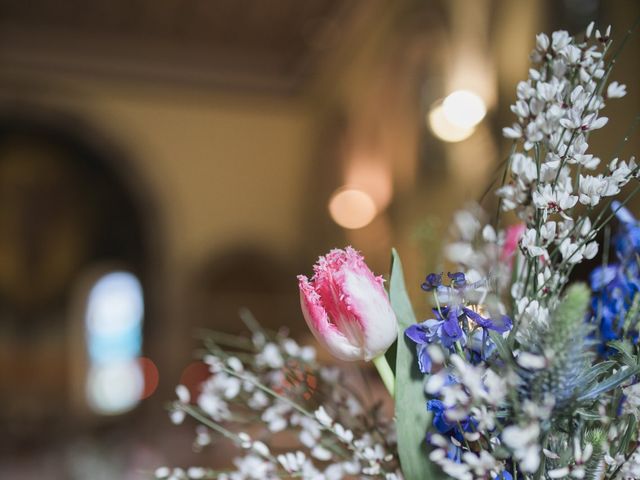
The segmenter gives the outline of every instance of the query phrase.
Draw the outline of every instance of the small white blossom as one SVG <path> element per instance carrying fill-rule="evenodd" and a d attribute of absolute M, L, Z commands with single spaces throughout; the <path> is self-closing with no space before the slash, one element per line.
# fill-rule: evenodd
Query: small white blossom
<path fill-rule="evenodd" d="M 512 426 L 508 426 L 503 430 L 502 437 L 504 444 L 512 450 L 516 459 L 520 462 L 520 466 L 523 472 L 532 473 L 536 471 L 540 463 L 540 456 L 541 448 L 537 441 L 540 434 L 540 426 L 536 423 L 532 423 L 526 427 Z"/>

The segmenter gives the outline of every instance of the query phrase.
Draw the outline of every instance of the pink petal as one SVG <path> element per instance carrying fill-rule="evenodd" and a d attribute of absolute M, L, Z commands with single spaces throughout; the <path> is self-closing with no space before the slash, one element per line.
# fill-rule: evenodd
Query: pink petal
<path fill-rule="evenodd" d="M 331 322 L 323 305 L 320 296 L 306 276 L 298 275 L 302 313 L 311 331 L 320 344 L 324 346 L 330 353 L 341 360 L 350 361 L 359 360 L 363 359 L 363 354 L 360 345 L 352 344 L 343 333 L 339 331 L 335 324 Z"/>

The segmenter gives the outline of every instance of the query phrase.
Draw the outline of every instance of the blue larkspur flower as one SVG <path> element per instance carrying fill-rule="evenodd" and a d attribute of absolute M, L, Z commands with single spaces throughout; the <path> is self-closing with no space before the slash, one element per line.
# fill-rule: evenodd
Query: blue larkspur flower
<path fill-rule="evenodd" d="M 447 275 L 452 282 L 452 286 L 455 288 L 461 288 L 465 287 L 467 283 L 465 275 L 463 272 L 448 272 Z"/>
<path fill-rule="evenodd" d="M 418 361 L 418 365 L 422 373 L 431 373 L 432 363 L 427 350 L 428 345 L 433 343 L 438 344 L 448 349 L 452 350 L 457 341 L 462 345 L 466 344 L 466 337 L 460 325 L 455 311 L 445 307 L 441 309 L 432 309 L 436 318 L 430 319 L 420 323 L 412 325 L 405 330 L 405 335 L 416 344 L 417 348 Z"/>
<path fill-rule="evenodd" d="M 426 276 L 425 282 L 421 283 L 421 288 L 425 291 L 430 292 L 442 285 L 442 279 L 443 273 L 435 274 L 437 273 L 432 273 Z"/>
<path fill-rule="evenodd" d="M 464 439 L 463 434 L 466 432 L 473 432 L 478 423 L 472 417 L 468 416 L 462 420 L 453 422 L 453 421 L 448 420 L 446 414 L 447 408 L 441 400 L 435 399 L 427 401 L 427 410 L 433 413 L 433 425 L 439 433 L 446 436 L 455 438 L 461 443 Z"/>
<path fill-rule="evenodd" d="M 589 278 L 591 288 L 594 293 L 592 299 L 592 308 L 598 329 L 597 336 L 599 341 L 598 350 L 604 357 L 614 352 L 605 343 L 621 338 L 624 333 L 624 323 L 636 297 L 640 291 L 640 270 L 638 265 L 637 256 L 640 252 L 640 224 L 631 213 L 618 202 L 612 202 L 612 209 L 621 225 L 613 240 L 617 262 L 595 268 L 591 273 Z M 634 343 L 638 343 L 638 332 L 636 327 L 626 333 Z"/>
<path fill-rule="evenodd" d="M 501 334 L 510 330 L 514 324 L 506 314 L 493 319 L 485 317 L 470 307 L 485 296 L 488 283 L 487 278 L 469 284 L 463 272 L 448 273 L 448 274 L 452 285 L 442 285 L 442 274 L 430 274 L 421 286 L 423 290 L 433 291 L 437 300 L 444 305 L 433 309 L 434 317 L 405 329 L 405 335 L 416 344 L 418 363 L 421 373 L 431 373 L 432 363 L 428 353 L 428 345 L 433 344 L 439 345 L 453 353 L 457 344 L 461 349 L 468 345 L 466 358 L 472 363 L 476 364 L 487 359 L 496 348 L 487 331 L 492 330 Z"/>
<path fill-rule="evenodd" d="M 513 480 L 513 476 L 508 471 L 504 470 L 493 478 L 493 480 Z"/>

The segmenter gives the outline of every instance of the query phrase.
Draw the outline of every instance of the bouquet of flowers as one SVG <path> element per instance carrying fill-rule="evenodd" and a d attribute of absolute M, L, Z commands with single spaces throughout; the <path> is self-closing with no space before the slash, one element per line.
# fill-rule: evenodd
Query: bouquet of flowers
<path fill-rule="evenodd" d="M 375 276 L 355 249 L 334 250 L 317 260 L 312 278 L 298 276 L 303 317 L 320 344 L 341 361 L 372 361 L 394 401 L 395 415 L 385 415 L 379 404 L 372 405 L 345 381 L 342 370 L 318 364 L 313 348 L 301 346 L 281 332 L 265 332 L 249 315 L 243 315 L 252 335 L 244 339 L 215 333 L 204 342 L 211 375 L 193 400 L 184 386 L 177 386 L 178 400 L 171 405 L 172 420 L 180 423 L 188 415 L 199 422 L 195 444 L 203 448 L 215 433 L 226 437 L 244 451 L 227 471 L 159 468 L 155 477 L 177 479 L 264 479 L 286 477 L 335 480 L 343 478 L 430 479 L 640 479 L 640 443 L 638 421 L 640 414 L 640 223 L 625 206 L 638 188 L 639 169 L 634 160 L 614 158 L 605 163 L 589 152 L 589 136 L 608 122 L 600 113 L 608 100 L 625 96 L 625 85 L 608 81 L 617 53 L 611 54 L 610 28 L 603 34 L 591 25 L 580 40 L 563 31 L 537 35 L 528 80 L 518 83 L 514 124 L 502 132 L 514 142 L 496 190 L 498 211 L 488 216 L 478 205 L 457 213 L 454 220 L 455 238 L 445 247 L 445 257 L 455 266 L 449 273 L 430 273 L 420 287 L 432 298 L 432 316 L 418 322 L 406 292 L 400 259 L 394 250 L 387 291 L 382 277 Z M 575 266 L 600 256 L 585 283 L 571 281 Z M 622 192 L 627 183 L 634 191 Z"/>

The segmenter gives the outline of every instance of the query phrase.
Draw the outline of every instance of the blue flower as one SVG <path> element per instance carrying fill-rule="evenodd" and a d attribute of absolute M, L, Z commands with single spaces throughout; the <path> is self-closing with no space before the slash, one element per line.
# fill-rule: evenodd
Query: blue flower
<path fill-rule="evenodd" d="M 493 480 L 513 480 L 513 477 L 508 471 L 504 470 L 503 471 L 493 478 Z"/>
<path fill-rule="evenodd" d="M 499 333 L 504 333 L 512 329 L 513 323 L 510 317 L 506 315 L 502 315 L 499 319 L 495 320 L 481 316 L 480 314 L 466 307 L 463 310 L 465 315 L 474 322 L 484 329 L 493 330 Z"/>
<path fill-rule="evenodd" d="M 427 351 L 427 347 L 437 335 L 439 330 L 444 322 L 440 320 L 430 319 L 424 322 L 410 326 L 405 331 L 405 335 L 411 340 L 417 344 L 418 364 L 419 368 L 422 373 L 431 373 L 432 363 Z"/>
<path fill-rule="evenodd" d="M 460 325 L 459 316 L 459 310 L 454 308 L 446 308 L 441 310 L 442 315 L 446 315 L 446 318 L 443 323 L 439 338 L 443 346 L 450 348 L 458 341 L 462 340 L 464 337 L 464 333 Z"/>
<path fill-rule="evenodd" d="M 621 261 L 633 257 L 635 253 L 640 251 L 640 226 L 635 218 L 627 208 L 623 207 L 619 201 L 613 201 L 611 207 L 620 223 L 622 228 L 620 233 L 616 236 L 615 241 L 616 252 Z"/>
<path fill-rule="evenodd" d="M 432 343 L 436 343 L 450 350 L 454 348 L 455 343 L 459 342 L 463 347 L 466 343 L 466 337 L 461 327 L 455 310 L 445 307 L 440 310 L 434 309 L 433 311 L 436 318 L 427 320 L 421 323 L 410 326 L 405 331 L 405 335 L 417 345 L 418 365 L 422 373 L 430 373 L 432 368 L 432 363 L 427 350 L 428 345 Z"/>
<path fill-rule="evenodd" d="M 433 425 L 440 434 L 455 438 L 460 442 L 464 441 L 463 434 L 465 432 L 473 432 L 478 423 L 469 416 L 459 422 L 451 422 L 446 417 L 447 408 L 441 400 L 435 399 L 427 401 L 427 410 L 433 413 Z"/>
<path fill-rule="evenodd" d="M 589 277 L 591 289 L 594 291 L 599 291 L 601 290 L 614 280 L 618 273 L 619 269 L 619 264 L 611 264 L 613 265 L 600 266 L 595 268 L 591 273 Z"/>
<path fill-rule="evenodd" d="M 488 335 L 485 329 L 477 330 L 470 336 L 467 346 L 469 352 L 468 359 L 471 364 L 475 365 L 487 360 L 496 350 L 496 345 Z"/>
<path fill-rule="evenodd" d="M 442 285 L 442 273 L 438 274 L 432 273 L 426 276 L 425 282 L 421 283 L 421 288 L 425 291 L 429 292 L 433 290 Z"/>
<path fill-rule="evenodd" d="M 485 360 L 494 352 L 495 346 L 488 334 L 488 330 L 492 330 L 502 334 L 510 330 L 513 326 L 513 321 L 506 314 L 494 319 L 484 317 L 470 308 L 456 304 L 434 309 L 433 313 L 435 317 L 407 328 L 404 334 L 415 343 L 418 357 L 418 366 L 422 373 L 431 373 L 432 364 L 427 348 L 429 344 L 436 343 L 453 353 L 457 342 L 462 348 L 468 345 L 467 333 L 473 332 L 467 354 L 468 360 L 475 364 Z M 455 290 L 450 287 L 441 286 L 437 289 L 444 289 Z M 476 287 L 469 284 L 466 288 Z M 465 329 L 461 328 L 464 322 Z"/>
<path fill-rule="evenodd" d="M 452 287 L 457 288 L 462 288 L 466 286 L 466 279 L 464 273 L 460 272 L 453 272 L 455 273 L 448 272 L 447 275 L 452 282 Z"/>
<path fill-rule="evenodd" d="M 636 258 L 640 251 L 640 225 L 628 209 L 624 208 L 619 202 L 612 202 L 612 208 L 620 224 L 620 228 L 614 239 L 614 246 L 618 262 L 603 266 L 596 267 L 590 274 L 590 285 L 594 293 L 592 299 L 592 308 L 598 329 L 597 336 L 599 341 L 598 350 L 605 357 L 613 353 L 612 349 L 606 346 L 607 342 L 619 339 L 625 334 L 636 344 L 638 340 L 638 333 L 637 328 L 633 328 L 629 331 L 625 331 L 625 320 L 633 304 L 634 300 L 640 291 L 640 272 Z"/>

